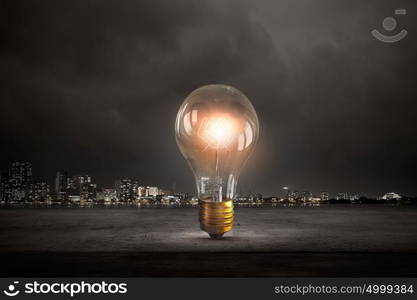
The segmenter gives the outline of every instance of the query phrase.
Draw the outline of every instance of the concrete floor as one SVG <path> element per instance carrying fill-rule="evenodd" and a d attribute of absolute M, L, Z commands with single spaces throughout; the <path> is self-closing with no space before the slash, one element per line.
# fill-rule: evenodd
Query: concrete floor
<path fill-rule="evenodd" d="M 331 205 L 318 207 L 237 208 L 235 227 L 223 240 L 211 240 L 199 227 L 196 208 L 184 208 L 137 209 L 133 208 L 94 208 L 0 209 L 0 253 L 7 262 L 5 272 L 10 275 L 38 274 L 48 264 L 55 265 L 44 275 L 57 276 L 99 275 L 124 276 L 337 276 L 385 275 L 400 276 L 414 276 L 416 272 L 417 236 L 414 231 L 417 226 L 417 207 L 391 207 L 380 205 L 361 206 L 357 205 Z M 211 260 L 217 269 L 201 263 Z M 340 269 L 342 259 L 346 267 Z M 263 263 L 265 267 L 256 267 Z"/>
<path fill-rule="evenodd" d="M 232 251 L 255 251 L 259 252 L 286 251 L 294 252 L 303 251 L 325 252 L 330 251 L 394 251 L 401 252 L 408 251 L 417 252 L 417 209 L 413 207 L 359 206 L 334 206 L 316 207 L 237 208 L 235 227 L 233 231 L 226 234 L 224 240 L 210 240 L 207 235 L 199 229 L 197 210 L 192 208 L 176 209 L 93 208 L 65 209 L 0 209 L 0 251 L 126 251 L 157 252 Z"/>

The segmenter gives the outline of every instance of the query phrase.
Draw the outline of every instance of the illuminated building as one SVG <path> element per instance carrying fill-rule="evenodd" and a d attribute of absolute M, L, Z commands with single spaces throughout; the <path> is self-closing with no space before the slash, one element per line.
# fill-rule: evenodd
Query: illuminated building
<path fill-rule="evenodd" d="M 115 184 L 115 186 L 117 193 L 117 197 L 120 202 L 132 202 L 138 199 L 138 185 L 137 181 L 133 180 L 130 178 L 122 178 L 118 180 L 117 180 Z"/>
<path fill-rule="evenodd" d="M 96 193 L 97 185 L 92 183 L 85 183 L 80 185 L 80 197 L 81 201 L 92 201 L 96 199 Z"/>
<path fill-rule="evenodd" d="M 48 200 L 49 192 L 49 185 L 45 182 L 34 182 L 29 185 L 29 192 L 28 197 L 31 202 L 45 202 Z"/>
<path fill-rule="evenodd" d="M 21 201 L 28 200 L 29 188 L 30 184 L 32 181 L 32 164 L 28 162 L 14 162 L 9 165 L 8 182 L 8 187 L 10 194 L 10 201 Z"/>
<path fill-rule="evenodd" d="M 79 190 L 81 185 L 91 183 L 91 176 L 85 174 L 83 175 L 76 175 L 68 178 L 67 181 L 67 189 L 78 190 Z"/>
<path fill-rule="evenodd" d="M 95 200 L 96 196 L 96 191 L 97 185 L 93 183 L 90 175 L 85 174 L 81 175 L 77 175 L 67 178 L 67 190 L 68 196 L 66 197 L 73 196 L 79 196 L 81 202 L 91 201 Z M 73 197 L 69 200 L 72 202 L 76 201 L 76 198 Z"/>
<path fill-rule="evenodd" d="M 155 196 L 159 195 L 159 191 L 158 187 L 152 186 L 154 187 L 147 187 L 148 192 L 148 196 L 152 196 L 157 197 Z"/>

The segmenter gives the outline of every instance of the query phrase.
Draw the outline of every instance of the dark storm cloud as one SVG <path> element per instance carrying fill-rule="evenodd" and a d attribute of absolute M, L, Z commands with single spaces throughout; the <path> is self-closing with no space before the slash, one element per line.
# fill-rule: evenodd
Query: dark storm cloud
<path fill-rule="evenodd" d="M 301 189 L 356 190 L 370 192 L 397 189 L 406 192 L 417 192 L 414 185 L 416 164 L 416 127 L 413 120 L 415 114 L 416 42 L 411 30 L 416 22 L 403 16 L 399 25 L 407 26 L 411 34 L 399 45 L 385 45 L 371 38 L 368 32 L 401 5 L 411 11 L 417 7 L 413 2 L 367 1 L 39 1 L 10 1 L 3 4 L 1 29 L 5 42 L 1 49 L 1 76 L 0 129 L 2 140 L 1 168 L 13 159 L 34 161 L 36 175 L 51 179 L 56 169 L 63 168 L 73 173 L 90 172 L 100 183 L 111 185 L 114 178 L 124 175 L 138 177 L 143 183 L 169 186 L 175 181 L 179 189 L 191 189 L 193 184 L 190 171 L 178 152 L 173 135 L 173 124 L 177 110 L 184 97 L 195 88 L 208 83 L 226 83 L 241 89 L 252 100 L 261 120 L 262 128 L 260 144 L 242 179 L 244 188 L 272 193 L 285 183 Z"/>

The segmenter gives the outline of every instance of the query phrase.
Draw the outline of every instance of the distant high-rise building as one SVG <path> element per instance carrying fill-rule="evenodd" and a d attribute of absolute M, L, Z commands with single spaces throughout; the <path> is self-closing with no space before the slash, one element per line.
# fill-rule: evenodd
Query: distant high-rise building
<path fill-rule="evenodd" d="M 0 201 L 8 202 L 11 198 L 11 191 L 10 187 L 8 174 L 4 173 L 1 173 L 0 176 Z"/>
<path fill-rule="evenodd" d="M 91 177 L 92 176 L 85 174 L 81 174 L 83 175 L 76 175 L 68 178 L 67 181 L 67 187 L 68 189 L 79 190 L 81 185 L 90 183 L 92 182 Z"/>
<path fill-rule="evenodd" d="M 122 202 L 131 202 L 137 200 L 138 196 L 138 182 L 130 178 L 121 178 L 115 182 L 115 186 L 117 193 L 118 200 Z"/>
<path fill-rule="evenodd" d="M 10 191 L 10 200 L 15 201 L 19 201 L 28 200 L 29 187 L 32 182 L 32 164 L 28 162 L 14 162 L 9 165 L 8 180 L 8 184 Z"/>
<path fill-rule="evenodd" d="M 96 199 L 96 195 L 97 185 L 92 183 L 82 183 L 80 186 L 80 197 L 81 201 L 92 201 Z"/>
<path fill-rule="evenodd" d="M 162 192 L 158 187 L 152 186 L 139 186 L 138 189 L 138 196 L 141 197 L 155 197 L 162 194 Z"/>
<path fill-rule="evenodd" d="M 9 178 L 14 180 L 23 185 L 31 183 L 32 179 L 32 164 L 28 162 L 14 162 L 10 164 L 9 169 Z"/>
<path fill-rule="evenodd" d="M 67 193 L 68 187 L 67 189 L 68 180 L 68 176 L 67 172 L 63 171 L 59 171 L 56 173 L 55 182 L 55 192 L 58 200 L 63 201 L 67 200 L 68 196 Z"/>
<path fill-rule="evenodd" d="M 34 182 L 30 184 L 29 189 L 29 200 L 32 202 L 45 202 L 48 200 L 49 192 L 49 185 L 45 182 Z"/>
<path fill-rule="evenodd" d="M 9 164 L 7 173 L 0 174 L 0 200 L 7 202 L 11 202 L 30 201 L 37 202 L 46 201 L 49 196 L 49 186 L 45 181 L 34 182 L 33 179 L 32 164 L 28 162 L 13 162 Z"/>
<path fill-rule="evenodd" d="M 160 194 L 159 189 L 158 187 L 153 186 L 151 187 L 147 187 L 148 192 L 148 196 L 152 196 L 155 197 Z"/>
<path fill-rule="evenodd" d="M 80 201 L 90 201 L 95 200 L 96 196 L 96 191 L 97 185 L 92 182 L 91 176 L 86 174 L 77 175 L 67 178 L 67 192 L 68 196 L 74 196 L 74 197 L 70 197 L 71 199 L 80 199 Z M 76 197 L 75 196 L 79 196 L 80 198 Z"/>

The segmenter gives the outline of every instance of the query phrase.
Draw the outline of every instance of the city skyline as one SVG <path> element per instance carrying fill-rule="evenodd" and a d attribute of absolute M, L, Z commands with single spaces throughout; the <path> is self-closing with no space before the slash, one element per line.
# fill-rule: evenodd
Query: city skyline
<path fill-rule="evenodd" d="M 101 186 L 96 183 L 96 179 L 91 176 L 89 172 L 79 173 L 70 173 L 64 170 L 58 170 L 55 174 L 55 178 L 52 183 L 44 179 L 33 177 L 33 170 L 32 163 L 28 162 L 13 162 L 9 164 L 6 172 L 0 170 L 0 192 L 2 200 L 5 194 L 4 191 L 8 189 L 11 196 L 5 197 L 20 198 L 32 200 L 37 197 L 44 199 L 51 197 L 58 201 L 64 200 L 68 201 L 70 196 L 78 196 L 78 201 L 81 199 L 87 200 L 96 199 L 98 193 L 116 193 L 118 201 L 125 202 L 130 202 L 142 197 L 165 195 L 187 195 L 187 197 L 195 197 L 196 193 L 195 189 L 191 191 L 182 190 L 184 191 L 175 190 L 175 183 L 170 188 L 156 183 L 150 184 L 140 180 L 136 177 L 123 176 L 115 177 L 111 186 Z M 275 193 L 267 194 L 258 190 L 238 191 L 236 199 L 243 197 L 258 197 L 265 198 L 278 197 L 290 199 L 300 199 L 319 198 L 322 200 L 357 200 L 361 197 L 366 197 L 378 199 L 386 197 L 390 198 L 403 197 L 414 197 L 417 195 L 410 195 L 401 193 L 401 191 L 381 191 L 377 194 L 369 194 L 358 191 L 350 191 L 342 190 L 334 192 L 324 188 L 319 191 L 312 191 L 297 187 L 284 186 L 277 189 Z M 38 191 L 38 196 L 34 196 L 34 191 Z"/>

